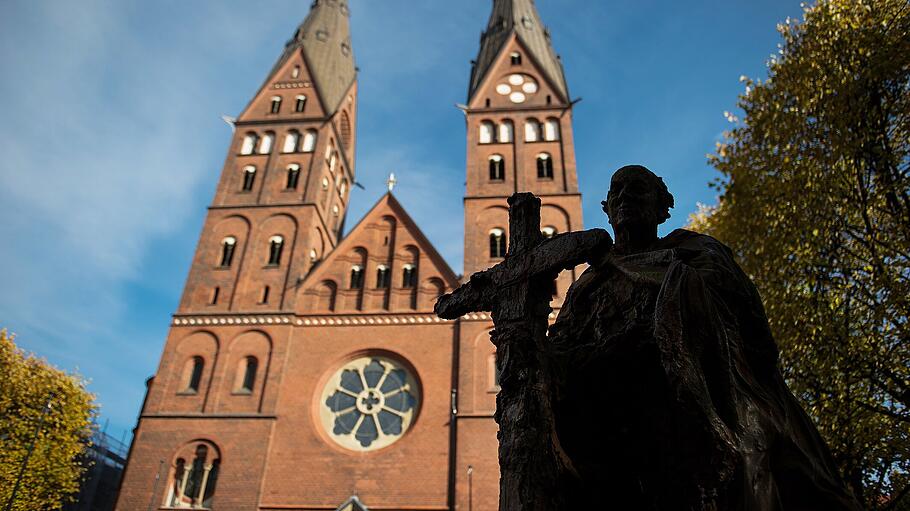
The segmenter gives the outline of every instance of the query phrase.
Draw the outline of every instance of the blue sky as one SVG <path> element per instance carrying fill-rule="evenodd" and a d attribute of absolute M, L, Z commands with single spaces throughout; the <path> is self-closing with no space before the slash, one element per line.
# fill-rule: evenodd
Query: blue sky
<path fill-rule="evenodd" d="M 7 0 L 0 21 L 0 253 L 0 325 L 17 333 L 19 345 L 89 379 L 112 433 L 118 436 L 134 425 L 144 391 L 144 381 L 156 369 L 165 338 L 225 156 L 231 133 L 219 116 L 238 114 L 254 93 L 309 7 L 309 0 L 215 1 Z M 612 171 L 625 164 L 642 163 L 664 177 L 678 204 L 662 232 L 682 226 L 698 202 L 715 203 L 715 193 L 706 186 L 716 175 L 705 158 L 728 125 L 722 112 L 735 110 L 741 75 L 764 78 L 766 59 L 777 49 L 776 23 L 801 14 L 798 0 L 538 0 L 538 7 L 564 63 L 572 97 L 583 99 L 575 108 L 575 140 L 586 227 L 607 227 L 600 208 Z M 490 0 L 351 0 L 354 51 L 361 71 L 357 175 L 367 190 L 354 189 L 347 225 L 353 225 L 382 194 L 389 171 L 399 177 L 396 195 L 458 273 L 462 263 L 462 204 L 466 125 L 455 104 L 464 102 L 470 66 L 489 13 Z"/>

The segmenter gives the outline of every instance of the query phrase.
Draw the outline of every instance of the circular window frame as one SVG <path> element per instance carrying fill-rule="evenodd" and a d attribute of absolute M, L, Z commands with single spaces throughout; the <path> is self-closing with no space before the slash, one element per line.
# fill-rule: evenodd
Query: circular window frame
<path fill-rule="evenodd" d="M 316 398 L 315 418 L 321 434 L 329 444 L 345 452 L 361 454 L 378 452 L 396 444 L 410 433 L 419 417 L 423 402 L 423 391 L 421 382 L 413 366 L 402 357 L 385 351 L 367 351 L 352 354 L 331 366 L 335 368 L 323 375 Z M 386 368 L 386 379 L 392 371 L 403 370 L 405 384 L 398 389 L 406 389 L 412 400 L 405 411 L 400 424 L 401 433 L 385 433 L 379 418 L 380 411 L 368 415 L 364 414 L 364 403 L 358 402 L 371 390 L 375 392 L 384 388 L 384 380 L 380 380 L 371 387 L 367 381 L 367 386 L 361 392 L 364 396 L 358 396 L 353 407 L 345 407 L 346 412 L 342 414 L 332 410 L 328 402 L 339 391 L 342 375 L 347 371 L 358 368 L 362 383 L 365 379 L 362 371 L 376 359 Z M 366 445 L 356 437 L 361 423 L 369 418 L 373 421 L 377 436 Z M 339 417 L 348 414 L 353 410 L 357 411 L 363 419 L 358 418 L 354 428 L 346 434 L 335 433 L 336 429 L 349 425 L 338 421 Z M 370 396 L 385 410 L 385 399 L 400 390 L 392 388 L 381 395 Z"/>

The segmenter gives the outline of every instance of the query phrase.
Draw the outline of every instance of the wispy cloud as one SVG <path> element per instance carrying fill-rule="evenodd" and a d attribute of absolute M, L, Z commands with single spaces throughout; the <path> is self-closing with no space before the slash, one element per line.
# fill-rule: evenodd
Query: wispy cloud
<path fill-rule="evenodd" d="M 0 24 L 0 218 L 0 324 L 19 331 L 22 345 L 91 378 L 107 416 L 121 429 L 129 428 L 141 403 L 144 378 L 155 370 L 161 348 L 224 157 L 230 134 L 218 115 L 238 113 L 254 93 L 308 7 L 306 1 L 278 0 L 251 5 L 248 1 L 189 2 L 174 0 L 133 3 L 110 0 L 6 2 Z M 564 62 L 573 95 L 586 97 L 575 110 L 575 136 L 587 225 L 604 225 L 599 206 L 613 168 L 631 162 L 653 163 L 677 195 L 679 224 L 698 200 L 710 203 L 714 195 L 704 186 L 713 174 L 703 161 L 717 131 L 727 126 L 719 112 L 733 108 L 741 74 L 757 75 L 775 39 L 773 24 L 798 8 L 793 1 L 688 5 L 654 0 L 615 3 L 584 0 L 550 0 L 537 2 Z M 384 181 L 393 170 L 400 179 L 396 195 L 457 273 L 462 269 L 465 120 L 453 105 L 464 101 L 470 65 L 490 7 L 489 0 L 416 2 L 412 0 L 352 0 L 354 49 L 361 69 L 357 174 L 367 191 L 355 190 L 347 223 L 352 226 L 385 190 Z"/>
<path fill-rule="evenodd" d="M 126 285 L 142 279 L 150 242 L 184 228 L 190 213 L 200 210 L 199 186 L 219 170 L 213 166 L 213 148 L 224 145 L 225 130 L 215 115 L 226 93 L 211 85 L 221 82 L 204 60 L 211 46 L 233 46 L 236 37 L 220 26 L 179 27 L 167 37 L 140 37 L 143 15 L 116 1 L 89 0 L 82 2 L 26 2 L 12 4 L 0 31 L 0 63 L 7 72 L 0 86 L 5 120 L 0 128 L 0 235 L 7 242 L 0 254 L 0 277 L 5 289 L 0 295 L 0 322 L 22 332 L 25 346 L 96 379 L 103 405 L 121 383 L 133 388 L 132 399 L 141 399 L 142 375 L 150 372 L 156 363 L 148 357 L 118 361 L 117 355 L 157 352 L 159 340 L 147 334 L 128 339 Z M 113 410 L 122 425 L 127 425 L 136 407 Z M 136 349 L 146 343 L 155 348 Z M 157 319 L 166 326 L 166 315 Z"/>

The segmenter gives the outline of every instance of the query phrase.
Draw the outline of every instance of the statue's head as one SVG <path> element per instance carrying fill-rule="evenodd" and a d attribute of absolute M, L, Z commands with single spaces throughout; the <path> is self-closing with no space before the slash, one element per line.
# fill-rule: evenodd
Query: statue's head
<path fill-rule="evenodd" d="M 614 173 L 606 200 L 602 202 L 604 212 L 608 215 L 610 222 L 613 227 L 638 225 L 643 226 L 656 226 L 666 221 L 670 216 L 669 209 L 674 207 L 674 200 L 663 180 L 644 166 L 636 165 L 629 165 L 621 168 Z"/>

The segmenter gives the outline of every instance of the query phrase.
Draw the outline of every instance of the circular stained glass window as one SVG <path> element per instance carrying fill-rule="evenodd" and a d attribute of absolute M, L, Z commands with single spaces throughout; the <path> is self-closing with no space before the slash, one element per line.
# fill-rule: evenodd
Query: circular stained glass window
<path fill-rule="evenodd" d="M 414 420 L 420 399 L 419 388 L 415 378 L 399 363 L 383 356 L 369 356 L 356 359 L 344 365 L 328 381 L 322 395 L 320 413 L 323 425 L 331 438 L 345 448 L 360 451 L 368 451 L 382 448 L 398 441 Z"/>

